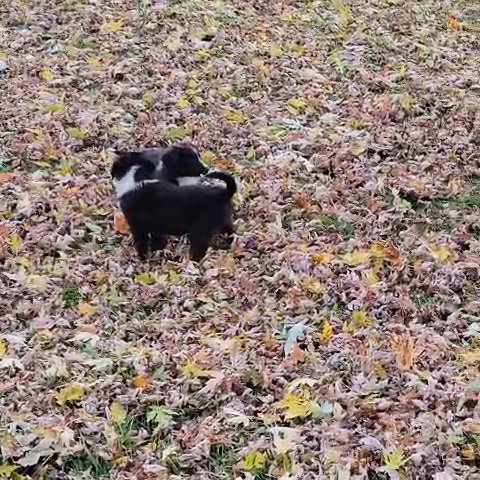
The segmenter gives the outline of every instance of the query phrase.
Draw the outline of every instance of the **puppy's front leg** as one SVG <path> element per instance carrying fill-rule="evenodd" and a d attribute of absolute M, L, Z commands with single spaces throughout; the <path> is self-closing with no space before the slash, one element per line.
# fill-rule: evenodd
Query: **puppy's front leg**
<path fill-rule="evenodd" d="M 138 254 L 141 260 L 145 260 L 148 253 L 149 247 L 149 240 L 148 233 L 138 230 L 133 230 L 132 232 L 133 236 L 134 244 Z"/>
<path fill-rule="evenodd" d="M 166 236 L 156 233 L 151 233 L 151 247 L 152 251 L 163 250 L 166 246 L 168 241 Z"/>

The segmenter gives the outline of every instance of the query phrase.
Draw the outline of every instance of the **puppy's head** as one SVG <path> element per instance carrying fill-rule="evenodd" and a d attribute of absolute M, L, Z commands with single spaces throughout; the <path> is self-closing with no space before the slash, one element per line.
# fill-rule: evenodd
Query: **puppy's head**
<path fill-rule="evenodd" d="M 132 152 L 116 151 L 116 159 L 115 159 L 111 169 L 111 174 L 114 180 L 118 182 L 135 167 L 135 180 L 138 182 L 147 179 L 153 178 L 155 172 L 156 164 L 150 159 L 145 157 L 142 152 Z"/>
<path fill-rule="evenodd" d="M 197 148 L 191 144 L 186 142 L 182 142 L 170 146 L 166 149 L 161 158 L 162 168 L 167 176 L 172 179 L 177 179 L 181 177 L 198 177 L 205 174 L 209 171 L 209 167 L 204 164 L 201 160 L 200 154 Z"/>

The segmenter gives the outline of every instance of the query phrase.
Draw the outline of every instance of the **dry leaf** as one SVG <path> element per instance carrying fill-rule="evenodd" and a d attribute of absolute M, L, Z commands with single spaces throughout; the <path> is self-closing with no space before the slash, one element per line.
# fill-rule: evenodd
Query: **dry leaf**
<path fill-rule="evenodd" d="M 328 320 L 325 320 L 323 324 L 322 329 L 317 335 L 320 340 L 327 342 L 330 340 L 333 335 L 333 328 L 331 324 Z"/>
<path fill-rule="evenodd" d="M 116 212 L 114 216 L 114 232 L 122 234 L 126 234 L 130 232 L 130 229 L 125 217 L 122 213 L 118 212 Z"/>
<path fill-rule="evenodd" d="M 294 450 L 298 443 L 302 442 L 302 438 L 298 429 L 285 427 L 274 427 L 269 429 L 273 436 L 273 443 L 274 449 L 276 454 L 281 455 L 288 453 L 290 451 Z"/>
<path fill-rule="evenodd" d="M 75 401 L 82 399 L 86 392 L 85 387 L 77 383 L 73 383 L 66 386 L 59 391 L 55 396 L 57 401 L 59 405 L 64 405 L 68 402 Z"/>
<path fill-rule="evenodd" d="M 133 380 L 133 384 L 135 388 L 144 388 L 150 384 L 151 380 L 148 376 L 142 375 L 136 375 Z"/>
<path fill-rule="evenodd" d="M 0 339 L 0 359 L 6 356 L 8 350 L 8 346 L 7 342 L 3 339 Z"/>
<path fill-rule="evenodd" d="M 121 423 L 125 420 L 127 416 L 127 412 L 122 405 L 117 402 L 112 402 L 109 409 L 110 419 L 111 419 L 113 423 Z"/>
<path fill-rule="evenodd" d="M 397 367 L 401 370 L 409 370 L 412 368 L 417 357 L 421 354 L 422 350 L 416 348 L 413 339 L 407 335 L 402 336 L 395 336 L 392 342 L 392 348 L 395 354 Z"/>
<path fill-rule="evenodd" d="M 430 252 L 433 257 L 440 262 L 443 263 L 447 262 L 453 254 L 453 252 L 446 246 L 436 245 L 432 245 L 434 246 L 429 247 Z"/>
<path fill-rule="evenodd" d="M 347 333 L 352 334 L 363 328 L 369 327 L 372 323 L 368 316 L 364 313 L 366 312 L 360 311 L 353 312 L 350 320 L 344 324 L 344 331 Z"/>
<path fill-rule="evenodd" d="M 96 307 L 90 304 L 85 302 L 81 302 L 77 307 L 77 311 L 80 315 L 85 316 L 89 316 L 95 313 L 96 311 Z"/>
<path fill-rule="evenodd" d="M 346 253 L 343 255 L 342 259 L 347 265 L 352 266 L 360 265 L 360 264 L 364 263 L 369 260 L 370 256 L 370 252 L 363 250 L 354 250 L 354 251 Z"/>
<path fill-rule="evenodd" d="M 230 121 L 234 123 L 244 123 L 247 119 L 247 118 L 244 113 L 239 110 L 232 110 L 227 113 L 226 118 Z"/>

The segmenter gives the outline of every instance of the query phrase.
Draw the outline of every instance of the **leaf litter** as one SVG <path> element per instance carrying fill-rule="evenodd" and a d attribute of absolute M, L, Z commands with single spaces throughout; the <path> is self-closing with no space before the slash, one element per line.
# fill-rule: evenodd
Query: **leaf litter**
<path fill-rule="evenodd" d="M 0 276 L 2 325 L 0 329 L 0 475 L 7 478 L 190 478 L 194 479 L 273 478 L 471 478 L 480 463 L 478 416 L 480 201 L 479 193 L 478 38 L 473 9 L 467 2 L 329 1 L 292 2 L 214 1 L 58 2 L 13 0 L 3 13 L 0 43 Z M 164 253 L 141 265 L 135 256 L 124 220 L 117 212 L 109 173 L 112 149 L 133 148 L 177 141 L 186 137 L 198 144 L 208 164 L 233 171 L 243 186 L 236 202 L 239 234 L 232 252 L 212 251 L 201 266 L 188 263 L 184 241 L 172 242 Z"/>

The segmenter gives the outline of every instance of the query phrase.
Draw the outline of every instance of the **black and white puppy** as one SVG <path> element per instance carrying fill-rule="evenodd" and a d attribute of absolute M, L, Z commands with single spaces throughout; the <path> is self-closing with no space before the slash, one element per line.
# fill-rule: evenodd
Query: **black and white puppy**
<path fill-rule="evenodd" d="M 213 235 L 217 233 L 227 233 L 232 240 L 234 232 L 232 213 L 232 198 L 238 189 L 233 177 L 227 173 L 218 171 L 208 171 L 208 167 L 202 164 L 196 151 L 189 146 L 177 144 L 160 155 L 162 167 L 156 158 L 147 158 L 144 152 L 118 152 L 111 171 L 116 184 L 117 197 L 132 232 L 136 249 L 142 259 L 148 252 L 164 248 L 169 235 L 178 236 L 187 234 L 190 242 L 192 260 L 199 261 L 204 257 L 210 245 Z M 218 179 L 225 183 L 225 186 L 197 184 L 180 186 L 177 179 L 183 177 L 200 176 L 204 171 L 206 177 Z"/>

